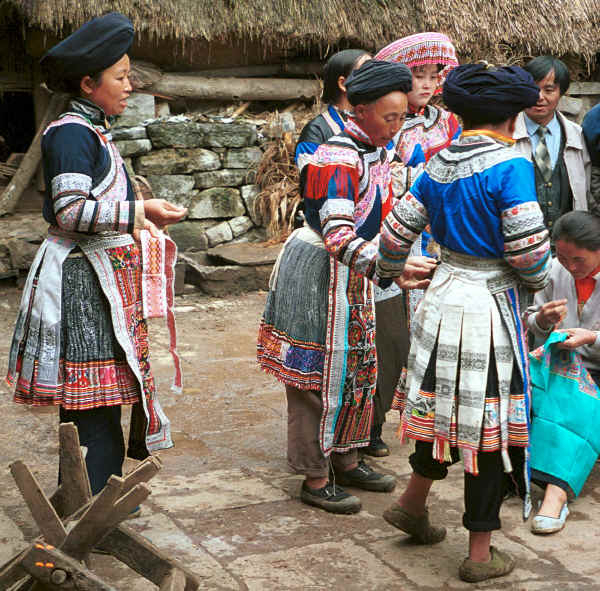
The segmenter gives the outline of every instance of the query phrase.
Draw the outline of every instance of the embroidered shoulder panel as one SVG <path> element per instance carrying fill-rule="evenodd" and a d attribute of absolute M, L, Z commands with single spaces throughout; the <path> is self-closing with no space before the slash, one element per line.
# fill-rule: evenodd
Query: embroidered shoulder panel
<path fill-rule="evenodd" d="M 464 179 L 485 171 L 498 164 L 517 158 L 523 158 L 513 150 L 492 140 L 483 139 L 477 137 L 463 138 L 458 142 L 454 143 L 431 159 L 427 165 L 426 170 L 428 174 L 434 181 L 445 184 L 453 182 L 458 179 Z"/>

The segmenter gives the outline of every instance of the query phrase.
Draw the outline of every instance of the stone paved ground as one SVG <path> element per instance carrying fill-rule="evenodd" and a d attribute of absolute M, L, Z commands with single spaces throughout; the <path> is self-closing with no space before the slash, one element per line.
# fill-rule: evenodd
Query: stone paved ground
<path fill-rule="evenodd" d="M 165 467 L 151 483 L 153 491 L 140 518 L 131 524 L 141 533 L 188 565 L 201 579 L 203 589 L 259 590 L 416 590 L 505 589 L 531 591 L 556 589 L 583 590 L 600 589 L 600 470 L 596 468 L 581 497 L 574 504 L 565 531 L 547 538 L 534 537 L 521 519 L 520 502 L 509 500 L 502 509 L 503 531 L 494 535 L 494 543 L 518 556 L 518 567 L 511 576 L 477 586 L 459 582 L 456 568 L 465 555 L 467 533 L 462 527 L 462 474 L 456 466 L 446 481 L 434 486 L 430 506 L 433 519 L 448 525 L 448 539 L 433 548 L 412 545 L 405 535 L 386 524 L 380 515 L 396 495 L 359 492 L 364 509 L 354 516 L 333 516 L 307 507 L 298 501 L 300 479 L 287 471 L 285 459 L 286 410 L 281 386 L 256 368 L 254 353 L 256 331 L 265 296 L 259 292 L 235 298 L 213 299 L 194 293 L 178 297 L 179 347 L 184 360 L 186 387 L 181 397 L 169 393 L 170 371 L 166 334 L 159 320 L 152 325 L 154 366 L 165 410 L 172 420 L 175 448 L 160 453 Z M 1 425 L 0 430 L 0 564 L 9 558 L 38 533 L 9 473 L 8 463 L 21 458 L 31 467 L 46 490 L 52 492 L 56 480 L 57 421 L 54 409 L 30 409 L 13 404 L 5 385 L 0 400 Z M 108 556 L 93 556 L 93 569 L 119 590 L 146 591 L 155 587 Z M 392 447 L 392 456 L 373 463 L 382 470 L 397 475 L 400 487 L 408 480 L 408 449 L 393 438 L 396 417 L 391 415 L 383 434 Z M 0 286 L 0 358 L 4 369 L 19 293 L 15 286 Z"/>

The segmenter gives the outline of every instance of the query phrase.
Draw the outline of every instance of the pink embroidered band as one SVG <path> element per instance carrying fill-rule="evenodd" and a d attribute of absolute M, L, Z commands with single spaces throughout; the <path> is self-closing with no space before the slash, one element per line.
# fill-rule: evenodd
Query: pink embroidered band
<path fill-rule="evenodd" d="M 176 331 L 174 307 L 175 264 L 177 260 L 177 247 L 174 241 L 167 235 L 161 232 L 158 238 L 153 237 L 148 230 L 143 230 L 140 235 L 142 255 L 142 296 L 144 317 L 149 318 L 166 317 L 169 334 L 169 350 L 173 358 L 175 373 L 172 390 L 177 393 L 182 393 L 182 376 L 181 361 L 176 346 Z"/>

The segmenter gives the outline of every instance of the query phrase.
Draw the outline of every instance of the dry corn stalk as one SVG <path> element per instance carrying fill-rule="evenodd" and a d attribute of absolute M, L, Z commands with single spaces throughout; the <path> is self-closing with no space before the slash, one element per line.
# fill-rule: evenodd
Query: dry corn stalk
<path fill-rule="evenodd" d="M 262 220 L 266 228 L 269 239 L 275 241 L 283 241 L 292 231 L 297 210 L 301 202 L 298 185 L 299 179 L 298 171 L 294 161 L 294 146 L 289 137 L 285 137 L 273 139 L 266 149 L 257 171 L 257 183 L 261 189 L 254 206 L 257 214 Z"/>

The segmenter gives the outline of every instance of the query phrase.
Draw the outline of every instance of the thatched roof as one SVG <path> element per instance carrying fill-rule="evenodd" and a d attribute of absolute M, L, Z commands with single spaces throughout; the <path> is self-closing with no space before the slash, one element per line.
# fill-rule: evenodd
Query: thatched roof
<path fill-rule="evenodd" d="M 28 25 L 62 36 L 92 17 L 111 10 L 118 10 L 130 17 L 140 35 L 155 41 L 170 39 L 180 41 L 183 47 L 199 41 L 220 43 L 240 39 L 259 43 L 266 49 L 277 48 L 317 50 L 325 54 L 329 48 L 352 45 L 374 50 L 399 37 L 420 31 L 433 30 L 444 32 L 452 38 L 463 58 L 505 60 L 546 53 L 577 56 L 589 67 L 600 50 L 600 0 L 241 0 L 2 0 L 17 9 Z"/>

